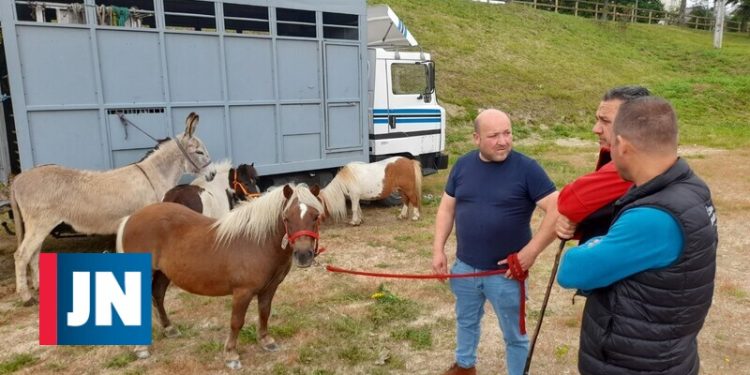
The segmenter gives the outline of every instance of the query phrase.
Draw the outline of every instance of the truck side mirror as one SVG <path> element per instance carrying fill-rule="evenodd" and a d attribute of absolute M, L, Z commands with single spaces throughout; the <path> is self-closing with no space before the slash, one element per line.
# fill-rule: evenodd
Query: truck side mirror
<path fill-rule="evenodd" d="M 423 99 L 425 103 L 431 102 L 431 97 L 435 90 L 435 74 L 434 61 L 429 60 L 416 63 L 423 65 L 425 69 L 425 75 L 426 81 L 425 90 L 419 97 L 419 99 Z"/>

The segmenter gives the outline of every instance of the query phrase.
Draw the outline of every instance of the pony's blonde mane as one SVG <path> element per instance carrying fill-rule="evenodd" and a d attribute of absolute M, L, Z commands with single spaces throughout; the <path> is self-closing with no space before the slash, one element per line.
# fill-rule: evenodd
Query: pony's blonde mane
<path fill-rule="evenodd" d="M 336 222 L 346 220 L 347 216 L 346 197 L 357 182 L 351 170 L 348 166 L 344 166 L 336 175 L 332 181 L 320 192 L 322 198 L 328 215 Z"/>
<path fill-rule="evenodd" d="M 323 205 L 309 190 L 306 185 L 290 186 L 295 191 L 289 199 L 285 200 L 283 188 L 277 188 L 252 201 L 244 202 L 211 226 L 216 230 L 216 239 L 218 244 L 226 244 L 240 236 L 249 237 L 257 244 L 262 244 L 270 238 L 278 234 L 278 222 L 282 213 L 288 209 L 294 199 L 315 209 L 319 212 L 323 213 Z"/>

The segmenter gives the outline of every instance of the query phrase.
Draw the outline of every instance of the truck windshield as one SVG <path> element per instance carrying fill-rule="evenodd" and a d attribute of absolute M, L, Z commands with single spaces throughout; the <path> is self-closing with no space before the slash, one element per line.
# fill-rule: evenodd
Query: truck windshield
<path fill-rule="evenodd" d="M 391 70 L 392 90 L 393 94 L 400 95 L 411 94 L 420 95 L 428 91 L 428 76 L 426 67 L 422 64 L 417 64 L 413 63 L 393 63 Z"/>

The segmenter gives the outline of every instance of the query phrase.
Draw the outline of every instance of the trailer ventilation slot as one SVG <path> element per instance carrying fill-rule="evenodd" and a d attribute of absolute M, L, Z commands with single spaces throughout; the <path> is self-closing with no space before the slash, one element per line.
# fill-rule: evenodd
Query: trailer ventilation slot
<path fill-rule="evenodd" d="M 229 33 L 233 32 L 239 34 L 262 35 L 270 35 L 269 15 L 268 8 L 261 6 L 244 5 L 228 3 L 224 3 L 223 6 L 225 30 Z"/>
<path fill-rule="evenodd" d="M 125 114 L 143 114 L 164 113 L 164 108 L 125 108 L 121 109 L 108 109 L 107 112 L 108 115 Z"/>
<path fill-rule="evenodd" d="M 323 28 L 324 38 L 333 39 L 358 40 L 359 36 L 358 23 L 358 16 L 353 14 L 334 13 L 330 12 L 323 12 Z"/>
<path fill-rule="evenodd" d="M 316 16 L 314 11 L 280 8 L 276 8 L 277 28 L 277 34 L 280 36 L 285 36 L 317 38 L 316 23 Z"/>
<path fill-rule="evenodd" d="M 165 24 L 167 29 L 188 31 L 192 31 L 216 32 L 215 10 L 213 2 L 209 2 L 190 0 L 164 0 L 164 10 Z"/>

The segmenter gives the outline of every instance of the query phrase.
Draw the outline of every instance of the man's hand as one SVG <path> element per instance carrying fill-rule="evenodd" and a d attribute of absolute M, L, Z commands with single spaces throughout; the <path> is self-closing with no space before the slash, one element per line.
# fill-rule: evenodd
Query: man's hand
<path fill-rule="evenodd" d="M 448 274 L 447 265 L 447 258 L 444 250 L 440 249 L 440 250 L 433 250 L 432 270 L 434 274 L 444 275 Z M 439 279 L 439 281 L 444 282 L 444 279 Z"/>
<path fill-rule="evenodd" d="M 559 215 L 556 224 L 556 233 L 559 238 L 564 239 L 571 239 L 574 235 L 577 227 L 577 223 L 573 222 L 563 215 Z"/>
<path fill-rule="evenodd" d="M 527 245 L 519 251 L 517 255 L 520 264 L 523 271 L 528 271 L 533 265 L 536 259 L 540 252 L 540 250 L 533 248 Z M 507 258 L 498 262 L 498 265 L 503 266 L 503 265 L 507 266 Z M 514 278 L 509 268 L 505 275 L 508 278 Z"/>

